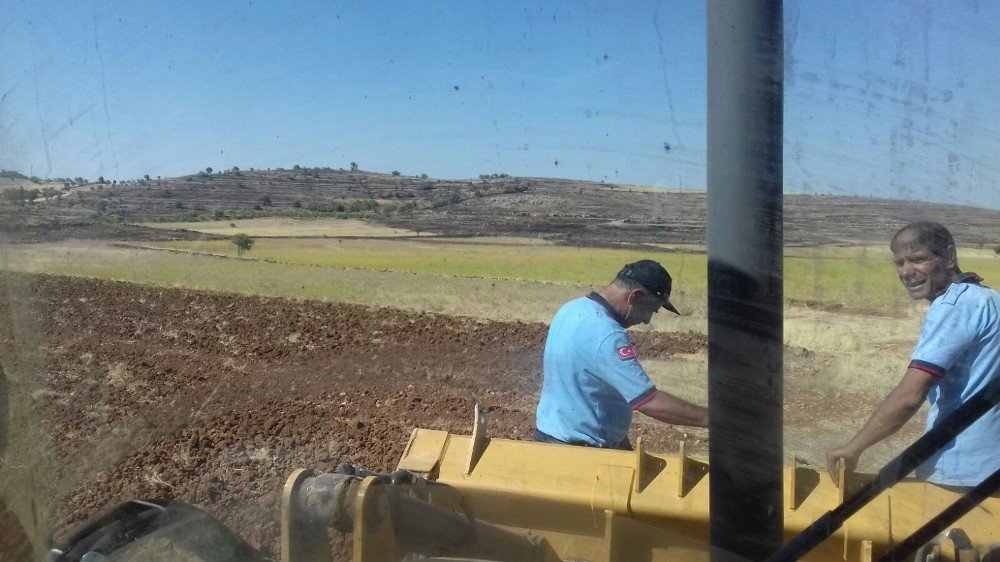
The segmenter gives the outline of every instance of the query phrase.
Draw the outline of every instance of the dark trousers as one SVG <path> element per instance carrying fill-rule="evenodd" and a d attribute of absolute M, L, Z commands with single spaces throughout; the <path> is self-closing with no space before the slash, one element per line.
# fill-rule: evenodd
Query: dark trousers
<path fill-rule="evenodd" d="M 594 444 L 577 441 L 564 441 L 551 436 L 535 428 L 533 436 L 535 442 L 559 444 L 578 446 L 597 448 L 605 448 L 632 451 L 633 448 L 627 436 L 617 443 L 612 445 L 607 445 L 603 447 Z"/>

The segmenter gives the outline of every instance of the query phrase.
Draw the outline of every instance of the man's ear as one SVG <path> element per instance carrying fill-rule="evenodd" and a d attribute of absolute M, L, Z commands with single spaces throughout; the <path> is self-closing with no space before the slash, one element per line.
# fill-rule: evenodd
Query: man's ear
<path fill-rule="evenodd" d="M 949 245 L 946 250 L 945 261 L 947 266 L 950 271 L 954 272 L 958 270 L 957 261 L 957 253 L 956 249 L 954 245 Z"/>
<path fill-rule="evenodd" d="M 637 288 L 630 291 L 627 297 L 628 304 L 633 304 L 637 302 L 641 297 L 644 292 L 642 289 Z"/>

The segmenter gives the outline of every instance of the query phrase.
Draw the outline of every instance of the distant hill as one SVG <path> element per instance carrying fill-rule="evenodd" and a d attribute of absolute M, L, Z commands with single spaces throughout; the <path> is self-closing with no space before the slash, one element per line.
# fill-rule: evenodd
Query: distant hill
<path fill-rule="evenodd" d="M 706 231 L 706 194 L 701 191 L 666 190 L 571 180 L 496 175 L 466 180 L 451 180 L 324 168 L 306 168 L 287 170 L 239 170 L 109 184 L 43 183 L 58 186 L 59 195 L 27 202 L 0 197 L 0 235 L 10 241 L 37 241 L 70 238 L 119 238 L 136 240 L 199 236 L 192 233 L 175 233 L 132 226 L 136 222 L 161 221 L 217 220 L 270 216 L 355 217 L 398 228 L 451 236 L 508 235 L 538 237 L 574 245 L 595 246 L 665 243 L 704 244 Z M 962 245 L 1000 245 L 1000 211 L 963 206 L 857 197 L 809 195 L 785 195 L 785 245 L 883 243 L 894 230 L 910 220 L 934 219 L 948 226 Z M 19 188 L 18 179 L 4 178 L 0 190 Z"/>

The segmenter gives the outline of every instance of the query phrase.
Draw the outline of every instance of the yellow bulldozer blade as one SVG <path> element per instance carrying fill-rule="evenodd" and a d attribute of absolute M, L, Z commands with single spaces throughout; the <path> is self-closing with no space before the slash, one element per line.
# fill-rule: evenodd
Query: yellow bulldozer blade
<path fill-rule="evenodd" d="M 687 456 L 683 442 L 677 455 L 646 452 L 640 440 L 633 452 L 488 438 L 484 418 L 477 412 L 472 436 L 422 429 L 414 430 L 394 474 L 337 480 L 337 493 L 318 476 L 304 479 L 302 474 L 293 475 L 301 485 L 286 486 L 286 516 L 310 509 L 306 503 L 317 504 L 315 490 L 327 490 L 325 504 L 341 503 L 338 528 L 353 531 L 354 562 L 389 562 L 420 554 L 422 560 L 511 560 L 615 562 L 709 560 L 709 478 L 707 461 Z M 802 559 L 813 561 L 867 561 L 879 558 L 963 495 L 922 481 L 907 479 L 875 498 Z M 873 475 L 855 474 L 841 480 L 845 485 L 837 487 L 825 473 L 799 466 L 793 457 L 784 472 L 784 521 L 786 541 L 838 506 L 850 492 L 870 480 Z M 987 560 L 1000 554 L 1000 498 L 989 497 L 954 523 L 947 534 L 939 536 L 920 554 L 927 560 L 932 548 L 934 560 Z M 404 486 L 390 483 L 402 475 L 411 479 Z M 299 543 L 295 529 L 289 526 L 288 540 Z M 303 562 L 306 558 L 283 557 L 284 562 Z M 725 553 L 716 553 L 715 560 L 726 559 Z M 312 520 L 327 518 L 314 514 Z"/>

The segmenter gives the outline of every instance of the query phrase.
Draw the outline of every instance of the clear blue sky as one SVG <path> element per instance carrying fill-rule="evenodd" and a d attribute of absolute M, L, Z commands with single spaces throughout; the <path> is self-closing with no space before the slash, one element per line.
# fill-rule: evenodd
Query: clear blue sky
<path fill-rule="evenodd" d="M 494 172 L 689 188 L 705 187 L 706 19 L 703 1 L 623 2 L 392 2 L 18 1 L 0 1 L 0 167 L 45 177 L 77 176 L 119 179 L 187 174 L 204 168 L 320 166 L 345 167 L 352 161 L 369 170 L 461 179 Z M 952 202 L 1000 209 L 1000 3 L 993 1 L 786 1 L 785 191 L 865 195 Z"/>

